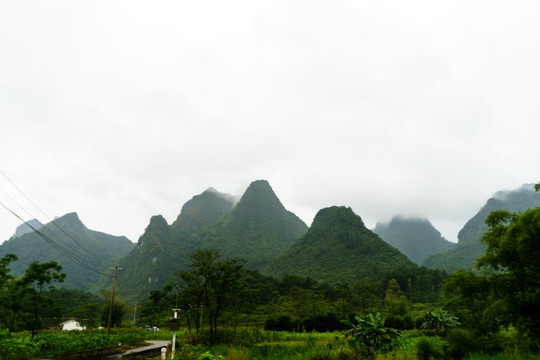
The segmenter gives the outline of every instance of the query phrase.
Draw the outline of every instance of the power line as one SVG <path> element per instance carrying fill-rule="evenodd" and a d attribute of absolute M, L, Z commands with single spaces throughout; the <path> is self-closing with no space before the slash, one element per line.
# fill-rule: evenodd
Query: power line
<path fill-rule="evenodd" d="M 58 229 L 79 246 L 80 248 L 93 257 L 98 260 L 101 259 L 93 253 L 87 249 L 75 239 L 67 233 L 53 220 L 33 201 L 0 169 L 0 174 L 21 194 L 37 209 L 48 219 L 50 223 L 54 224 Z M 8 194 L 2 190 L 5 194 L 30 216 L 34 218 L 28 211 Z M 48 232 L 49 230 L 54 237 L 54 235 L 51 230 L 47 228 Z M 100 264 L 94 261 L 94 265 L 98 265 Z M 42 228 L 44 225 L 41 222 Z M 67 247 L 69 245 L 66 243 Z M 29 224 L 25 222 L 27 225 Z M 60 238 L 57 239 L 61 240 Z"/>
<path fill-rule="evenodd" d="M 77 252 L 73 245 L 66 241 L 60 237 L 56 236 L 56 235 L 53 231 L 36 219 L 36 221 L 42 226 L 38 229 L 43 229 L 43 231 L 47 231 L 52 237 L 56 237 L 58 241 L 63 243 L 65 246 L 70 248 L 73 252 Z M 18 202 L 5 191 L 2 189 L 0 189 L 6 196 L 23 210 L 26 214 L 35 219 L 35 217 L 28 211 Z M 35 232 L 37 233 L 36 229 L 29 224 L 29 222 L 25 221 L 19 216 L 17 217 L 22 220 L 25 225 L 29 227 Z M 100 266 L 101 264 L 95 260 L 87 259 L 90 262 L 95 266 Z M 55 225 L 59 228 L 65 233 L 58 225 Z M 7 208 L 4 204 L 3 207 Z"/>
<path fill-rule="evenodd" d="M 91 267 L 83 262 L 87 259 L 82 259 L 76 254 L 65 248 L 37 229 L 31 225 L 20 216 L 0 201 L 0 205 L 3 207 L 13 215 L 24 223 L 28 226 L 44 240 L 50 245 L 54 248 L 60 253 L 68 258 L 78 265 L 98 274 L 102 276 L 108 277 L 109 275 L 103 273 Z"/>

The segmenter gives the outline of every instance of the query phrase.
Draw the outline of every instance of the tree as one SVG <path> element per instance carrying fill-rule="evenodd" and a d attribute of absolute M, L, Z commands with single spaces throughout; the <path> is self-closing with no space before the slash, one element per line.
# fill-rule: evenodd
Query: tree
<path fill-rule="evenodd" d="M 85 327 L 92 328 L 97 328 L 100 324 L 101 317 L 101 313 L 104 305 L 96 302 L 92 302 L 81 306 L 73 310 L 72 315 L 80 325 Z"/>
<path fill-rule="evenodd" d="M 0 291 L 6 285 L 8 281 L 12 279 L 14 277 L 10 274 L 10 270 L 9 266 L 11 262 L 18 260 L 17 256 L 14 254 L 6 254 L 5 256 L 0 259 Z"/>
<path fill-rule="evenodd" d="M 534 208 L 521 213 L 513 213 L 501 210 L 493 211 L 486 220 L 488 230 L 481 240 L 487 245 L 486 254 L 478 260 L 478 268 L 487 270 L 489 279 L 505 306 L 510 312 L 515 323 L 522 331 L 529 332 L 535 337 L 540 337 L 540 318 L 536 315 L 540 313 L 540 264 L 538 260 L 540 256 L 540 208 Z"/>
<path fill-rule="evenodd" d="M 127 313 L 127 305 L 116 296 L 114 297 L 113 302 L 111 307 L 111 301 L 112 293 L 102 289 L 101 293 L 104 297 L 106 301 L 104 305 L 101 306 L 101 313 L 100 320 L 102 325 L 106 326 L 109 322 L 109 311 L 111 315 L 111 321 L 110 323 L 112 327 L 119 327 L 125 314 Z"/>
<path fill-rule="evenodd" d="M 0 259 L 0 322 L 11 331 L 13 330 L 13 325 L 14 319 L 12 310 L 14 297 L 13 294 L 14 280 L 14 276 L 10 274 L 10 270 L 9 266 L 11 262 L 17 260 L 17 256 L 14 254 L 8 254 Z"/>
<path fill-rule="evenodd" d="M 162 326 L 169 320 L 172 309 L 177 307 L 175 302 L 176 296 L 172 293 L 173 285 L 168 284 L 161 290 L 154 290 L 150 292 L 150 295 L 143 305 L 140 319 L 153 326 Z"/>
<path fill-rule="evenodd" d="M 125 303 L 121 302 L 115 299 L 112 305 L 112 310 L 110 308 L 110 304 L 102 305 L 101 308 L 101 317 L 100 319 L 102 324 L 106 325 L 108 323 L 109 315 L 109 311 L 111 310 L 111 327 L 120 327 L 122 319 L 126 313 L 127 309 Z"/>
<path fill-rule="evenodd" d="M 445 281 L 442 288 L 444 295 L 448 300 L 445 307 L 457 315 L 463 321 L 463 325 L 484 334 L 498 327 L 498 324 L 492 324 L 487 317 L 488 311 L 497 300 L 496 294 L 494 292 L 492 283 L 486 276 L 476 273 L 469 269 L 467 271 L 460 269 Z"/>
<path fill-rule="evenodd" d="M 192 262 L 189 266 L 189 270 L 176 273 L 181 279 L 182 294 L 192 300 L 195 308 L 205 312 L 207 316 L 210 329 L 210 342 L 217 342 L 217 330 L 218 322 L 224 310 L 233 303 L 235 299 L 240 298 L 246 285 L 241 281 L 244 272 L 243 265 L 245 261 L 238 258 L 221 260 L 221 256 L 216 250 L 198 250 L 190 255 Z"/>
<path fill-rule="evenodd" d="M 53 261 L 42 263 L 35 261 L 29 264 L 21 281 L 21 285 L 25 287 L 29 294 L 33 304 L 33 320 L 30 328 L 34 337 L 35 331 L 40 328 L 40 307 L 42 300 L 43 291 L 45 288 L 50 289 L 54 288 L 54 286 L 50 284 L 55 282 L 62 283 L 67 275 L 61 272 L 62 268 L 57 262 Z"/>
<path fill-rule="evenodd" d="M 336 304 L 340 311 L 341 316 L 343 317 L 345 316 L 347 301 L 352 297 L 352 293 L 348 283 L 340 283 L 338 282 L 335 286 L 335 291 L 337 298 Z"/>
<path fill-rule="evenodd" d="M 62 267 L 54 261 L 43 263 L 35 261 L 29 264 L 24 274 L 21 278 L 17 278 L 11 275 L 8 266 L 13 261 L 18 259 L 14 254 L 9 254 L 0 259 L 0 322 L 11 331 L 22 330 L 32 330 L 32 337 L 40 327 L 40 317 L 42 309 L 42 305 L 46 297 L 43 294 L 44 290 L 54 288 L 53 283 L 60 283 L 64 281 L 66 275 L 61 272 Z"/>
<path fill-rule="evenodd" d="M 407 304 L 408 300 L 402 292 L 398 283 L 395 279 L 391 279 L 389 282 L 385 297 L 385 303 L 388 314 L 405 315 L 407 312 Z"/>

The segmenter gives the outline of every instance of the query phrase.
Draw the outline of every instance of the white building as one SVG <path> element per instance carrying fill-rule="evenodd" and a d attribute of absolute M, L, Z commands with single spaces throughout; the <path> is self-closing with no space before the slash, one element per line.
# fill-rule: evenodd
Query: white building
<path fill-rule="evenodd" d="M 86 327 L 82 327 L 76 320 L 72 319 L 68 319 L 60 324 L 61 330 L 64 331 L 78 330 L 82 330 L 86 329 Z"/>

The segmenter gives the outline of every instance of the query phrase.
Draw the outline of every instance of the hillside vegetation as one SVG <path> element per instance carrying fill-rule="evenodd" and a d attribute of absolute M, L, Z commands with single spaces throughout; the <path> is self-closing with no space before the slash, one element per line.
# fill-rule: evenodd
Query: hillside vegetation
<path fill-rule="evenodd" d="M 412 268 L 416 266 L 406 256 L 393 247 L 384 242 L 380 237 L 365 227 L 363 220 L 348 207 L 330 207 L 319 211 L 307 233 L 275 260 L 263 269 L 264 273 L 273 276 L 296 275 L 333 283 L 340 282 L 353 282 L 363 278 L 378 279 L 384 274 L 403 268 Z"/>

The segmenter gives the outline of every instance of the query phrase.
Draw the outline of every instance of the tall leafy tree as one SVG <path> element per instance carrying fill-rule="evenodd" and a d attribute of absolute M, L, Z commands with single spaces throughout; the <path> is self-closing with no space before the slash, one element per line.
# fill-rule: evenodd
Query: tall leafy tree
<path fill-rule="evenodd" d="M 62 267 L 54 261 L 43 263 L 37 262 L 33 262 L 28 265 L 24 274 L 20 279 L 10 275 L 8 265 L 17 258 L 14 254 L 9 254 L 0 259 L 0 322 L 11 331 L 19 330 L 23 329 L 28 330 L 32 330 L 32 336 L 35 336 L 35 331 L 40 328 L 40 314 L 45 290 L 54 288 L 54 283 L 62 283 L 67 275 L 61 273 Z"/>
<path fill-rule="evenodd" d="M 385 299 L 385 303 L 387 311 L 389 314 L 403 315 L 407 313 L 407 306 L 408 300 L 402 292 L 398 283 L 395 279 L 390 279 L 386 292 Z"/>
<path fill-rule="evenodd" d="M 8 254 L 0 259 L 0 323 L 2 324 L 10 330 L 13 330 L 14 318 L 12 308 L 14 298 L 13 294 L 15 279 L 10 270 L 10 263 L 17 260 L 17 256 L 13 254 Z"/>
<path fill-rule="evenodd" d="M 21 281 L 21 285 L 25 287 L 30 296 L 32 302 L 33 312 L 31 327 L 33 337 L 35 335 L 35 331 L 40 328 L 40 308 L 43 298 L 43 290 L 54 288 L 54 283 L 62 283 L 67 275 L 61 272 L 62 268 L 57 262 L 53 261 L 42 263 L 35 261 L 29 264 Z"/>
<path fill-rule="evenodd" d="M 180 284 L 183 290 L 182 293 L 192 299 L 194 307 L 201 309 L 204 307 L 210 328 L 210 341 L 214 343 L 217 339 L 217 326 L 223 311 L 240 297 L 245 287 L 242 277 L 244 273 L 244 260 L 236 258 L 234 259 L 221 259 L 221 255 L 215 250 L 196 250 L 190 257 L 192 261 L 188 271 L 181 271 L 176 274 L 181 278 Z"/>
<path fill-rule="evenodd" d="M 491 322 L 487 315 L 493 310 L 492 306 L 498 301 L 497 294 L 495 294 L 493 284 L 486 276 L 476 273 L 470 269 L 466 271 L 461 269 L 452 274 L 445 282 L 442 289 L 444 294 L 448 301 L 445 307 L 455 313 L 463 323 L 463 325 L 481 332 L 485 334 L 499 325 Z M 501 319 L 501 315 L 496 318 Z"/>
<path fill-rule="evenodd" d="M 489 276 L 497 291 L 520 328 L 525 331 L 529 331 L 536 337 L 540 336 L 540 319 L 538 315 L 540 311 L 540 264 L 538 260 L 540 256 L 540 208 L 534 208 L 521 213 L 513 213 L 501 210 L 492 212 L 485 221 L 489 227 L 482 240 L 487 246 L 485 255 L 479 259 L 478 267 L 494 271 Z"/>

